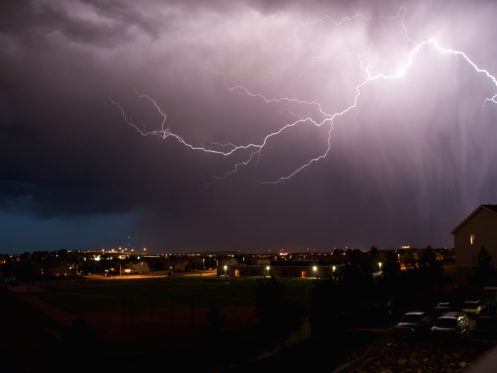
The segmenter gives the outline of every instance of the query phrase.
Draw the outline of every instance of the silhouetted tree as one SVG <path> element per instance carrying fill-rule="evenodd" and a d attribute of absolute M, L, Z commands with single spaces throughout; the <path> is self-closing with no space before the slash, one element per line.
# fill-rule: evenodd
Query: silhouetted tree
<path fill-rule="evenodd" d="M 289 336 L 300 324 L 302 320 L 302 315 L 299 309 L 296 305 L 289 301 L 286 295 L 286 289 L 283 284 L 272 277 L 257 280 L 256 293 L 256 299 L 258 318 L 265 334 L 269 339 L 270 342 L 278 342 Z"/>
<path fill-rule="evenodd" d="M 335 336 L 343 331 L 344 326 L 343 317 L 347 312 L 347 303 L 343 301 L 343 284 L 328 280 L 315 282 L 312 293 L 310 316 L 313 337 L 322 338 L 327 338 L 331 335 Z"/>
<path fill-rule="evenodd" d="M 420 266 L 427 272 L 431 275 L 430 280 L 434 281 L 439 280 L 443 272 L 443 266 L 441 262 L 437 260 L 436 254 L 432 248 L 429 245 L 422 253 L 420 259 Z"/>
<path fill-rule="evenodd" d="M 354 250 L 349 250 L 347 251 L 348 259 L 348 267 L 362 272 L 368 272 L 369 270 L 369 258 L 368 254 L 367 254 L 362 251 L 357 249 L 352 249 Z"/>
<path fill-rule="evenodd" d="M 486 248 L 482 246 L 476 258 L 476 261 L 474 269 L 474 274 L 473 279 L 476 286 L 482 286 L 495 283 L 496 277 L 496 272 L 495 267 L 492 262 L 492 258 Z"/>
<path fill-rule="evenodd" d="M 207 315 L 206 336 L 208 337 L 213 348 L 218 348 L 221 341 L 224 329 L 223 328 L 223 318 L 220 309 L 217 307 L 211 307 Z"/>
<path fill-rule="evenodd" d="M 311 325 L 312 340 L 315 342 L 316 348 L 322 348 L 327 345 L 326 352 L 328 358 L 341 360 L 345 355 L 345 345 L 344 341 L 347 322 L 347 318 L 350 313 L 349 302 L 343 283 L 339 281 L 327 280 L 323 281 L 316 281 L 313 287 L 309 317 Z"/>
<path fill-rule="evenodd" d="M 377 270 L 378 270 L 378 263 L 380 260 L 380 256 L 378 248 L 374 246 L 372 246 L 369 251 L 369 263 L 370 271 L 373 272 Z"/>
<path fill-rule="evenodd" d="M 386 254 L 385 259 L 385 261 L 382 268 L 383 272 L 383 277 L 386 278 L 391 279 L 396 278 L 398 274 L 400 271 L 400 264 L 398 260 L 397 255 L 394 251 L 390 251 Z"/>

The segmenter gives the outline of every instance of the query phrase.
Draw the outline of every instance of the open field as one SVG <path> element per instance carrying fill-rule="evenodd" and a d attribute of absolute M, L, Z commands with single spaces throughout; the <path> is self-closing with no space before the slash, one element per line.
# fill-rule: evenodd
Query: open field
<path fill-rule="evenodd" d="M 56 281 L 24 285 L 12 288 L 25 302 L 40 310 L 61 324 L 68 326 L 80 318 L 98 336 L 108 340 L 127 340 L 141 338 L 165 336 L 183 339 L 204 333 L 212 322 L 212 317 L 219 317 L 222 321 L 222 329 L 233 332 L 245 328 L 251 328 L 257 323 L 256 298 L 257 278 L 224 279 L 215 277 L 158 277 L 114 280 L 100 280 Z M 313 281 L 302 279 L 285 279 L 287 295 L 295 302 L 304 305 L 309 301 Z"/>
<path fill-rule="evenodd" d="M 60 282 L 43 286 L 36 294 L 38 298 L 69 313 L 81 313 L 111 311 L 119 311 L 122 307 L 145 308 L 193 307 L 254 306 L 255 298 L 256 278 L 245 278 L 225 280 L 216 278 L 190 277 L 183 278 L 164 278 L 111 281 L 106 280 L 96 281 Z M 302 279 L 292 279 L 284 281 L 290 298 L 298 302 L 304 301 L 309 296 L 313 281 Z"/>

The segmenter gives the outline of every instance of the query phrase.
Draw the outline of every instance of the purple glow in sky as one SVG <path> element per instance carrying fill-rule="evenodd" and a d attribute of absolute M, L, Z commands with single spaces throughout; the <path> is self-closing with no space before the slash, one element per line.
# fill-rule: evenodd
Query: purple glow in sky
<path fill-rule="evenodd" d="M 64 224 L 50 224 L 51 234 L 19 239 L 18 246 L 37 247 L 120 244 L 131 233 L 136 245 L 178 249 L 205 248 L 247 249 L 352 246 L 451 245 L 450 228 L 476 205 L 497 200 L 496 94 L 497 48 L 492 42 L 497 5 L 491 2 L 385 1 L 289 2 L 269 1 L 161 2 L 37 1 L 3 6 L 0 34 L 3 78 L 0 93 L 2 174 L 0 181 L 0 216 L 18 215 L 31 219 L 32 227 L 45 226 L 47 218 L 57 222 L 82 220 L 92 238 L 73 241 L 55 228 Z M 16 240 L 6 232 L 0 246 L 9 249 Z M 104 224 L 91 224 L 93 217 L 100 222 L 107 217 L 113 233 L 110 238 Z"/>

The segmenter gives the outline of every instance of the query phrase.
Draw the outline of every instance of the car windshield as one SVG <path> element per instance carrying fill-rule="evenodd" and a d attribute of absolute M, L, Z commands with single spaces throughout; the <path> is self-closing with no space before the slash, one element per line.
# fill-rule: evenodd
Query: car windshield
<path fill-rule="evenodd" d="M 402 322 L 409 323 L 416 323 L 420 322 L 423 319 L 424 315 L 422 314 L 407 314 L 402 318 Z"/>
<path fill-rule="evenodd" d="M 467 301 L 469 302 L 465 302 L 464 307 L 467 308 L 474 308 L 478 307 L 479 303 L 480 302 L 472 301 Z"/>
<path fill-rule="evenodd" d="M 441 318 L 436 321 L 436 325 L 437 327 L 446 328 L 456 328 L 457 324 L 456 319 L 448 318 Z"/>

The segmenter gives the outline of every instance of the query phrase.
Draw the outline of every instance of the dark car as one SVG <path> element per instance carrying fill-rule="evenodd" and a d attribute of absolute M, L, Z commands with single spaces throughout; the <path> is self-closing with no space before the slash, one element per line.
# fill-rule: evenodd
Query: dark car
<path fill-rule="evenodd" d="M 464 312 L 470 316 L 477 316 L 481 311 L 482 310 L 482 306 L 479 300 L 468 300 L 464 302 L 464 304 L 462 310 Z"/>
<path fill-rule="evenodd" d="M 450 303 L 448 302 L 440 302 L 436 305 L 435 310 L 438 311 L 443 311 L 447 312 L 450 311 L 451 307 Z"/>
<path fill-rule="evenodd" d="M 451 311 L 451 304 L 448 302 L 439 302 L 435 307 L 433 313 L 432 313 L 434 317 L 438 317 L 450 311 Z"/>
<path fill-rule="evenodd" d="M 394 328 L 394 332 L 398 335 L 405 336 L 418 336 L 424 334 L 428 332 L 432 321 L 430 316 L 426 312 L 418 311 L 414 311 L 410 312 L 407 312 L 403 317 L 400 322 L 396 324 Z"/>
<path fill-rule="evenodd" d="M 483 306 L 480 312 L 476 318 L 476 330 L 478 334 L 491 336 L 493 337 L 497 332 L 497 307 L 491 304 Z"/>
<path fill-rule="evenodd" d="M 469 336 L 471 329 L 471 325 L 467 315 L 462 312 L 448 312 L 437 318 L 434 324 L 431 328 L 431 332 L 436 336 L 461 337 L 465 337 Z"/>

